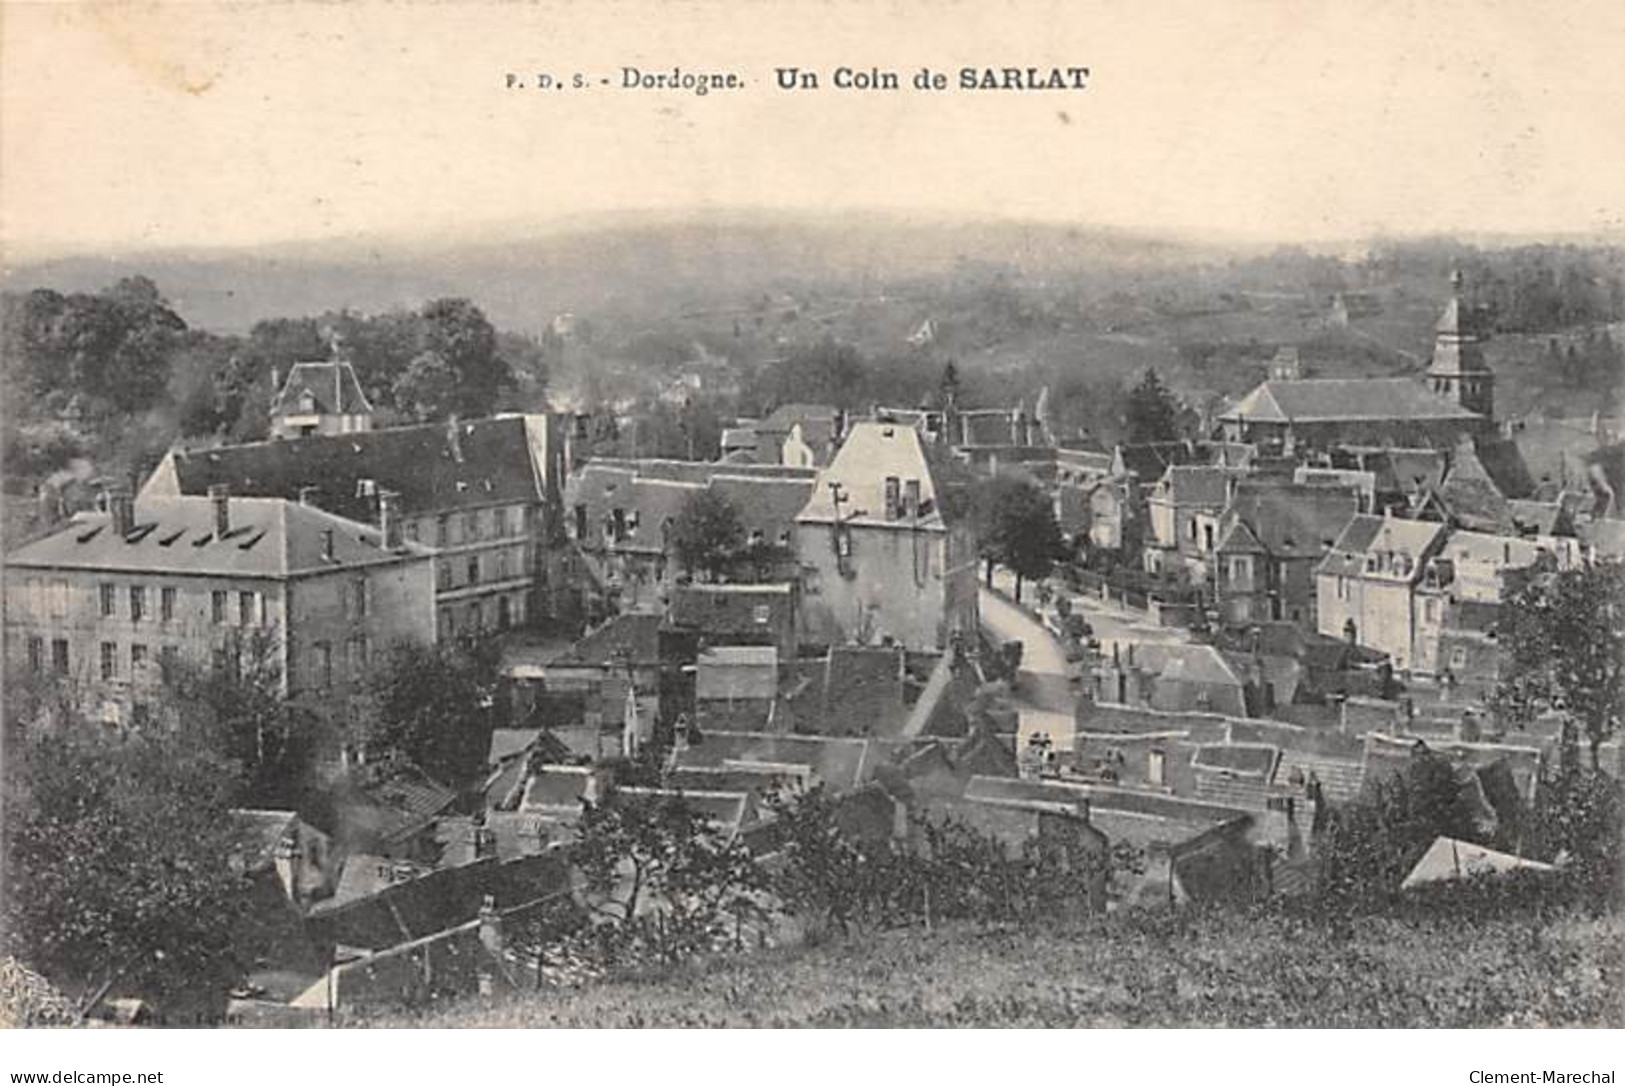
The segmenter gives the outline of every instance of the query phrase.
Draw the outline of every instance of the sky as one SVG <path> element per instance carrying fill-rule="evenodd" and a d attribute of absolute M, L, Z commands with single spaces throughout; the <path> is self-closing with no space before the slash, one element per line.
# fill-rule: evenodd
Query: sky
<path fill-rule="evenodd" d="M 71 254 L 369 239 L 487 239 L 620 212 L 744 208 L 823 214 L 858 208 L 945 217 L 1039 219 L 1220 240 L 1310 242 L 1420 233 L 1558 234 L 1625 230 L 1625 3 L 1608 2 L 1270 2 L 904 2 L 561 3 L 525 4 L 4 5 L 0 10 L 0 241 L 9 262 Z M 782 92 L 772 86 L 775 66 L 829 72 L 841 64 L 911 74 L 921 67 L 1086 65 L 1092 74 L 1083 92 Z M 681 92 L 507 88 L 507 74 L 619 78 L 624 67 L 739 73 L 746 87 L 701 97 Z"/>

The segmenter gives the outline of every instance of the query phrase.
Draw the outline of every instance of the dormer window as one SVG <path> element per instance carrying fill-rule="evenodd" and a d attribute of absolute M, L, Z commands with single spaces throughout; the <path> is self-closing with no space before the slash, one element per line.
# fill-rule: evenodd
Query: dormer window
<path fill-rule="evenodd" d="M 314 396 L 310 391 L 306 390 L 300 396 L 298 402 L 300 412 L 306 414 L 315 413 L 317 405 Z"/>

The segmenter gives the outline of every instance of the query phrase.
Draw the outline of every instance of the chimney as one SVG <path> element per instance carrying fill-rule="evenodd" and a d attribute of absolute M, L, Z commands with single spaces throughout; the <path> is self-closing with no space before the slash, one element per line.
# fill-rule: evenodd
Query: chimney
<path fill-rule="evenodd" d="M 335 533 L 334 529 L 329 528 L 322 531 L 322 559 L 329 562 L 335 561 Z"/>
<path fill-rule="evenodd" d="M 118 536 L 129 536 L 134 529 L 133 498 L 129 492 L 121 489 L 111 492 L 108 496 L 108 510 L 110 514 L 113 530 Z"/>
<path fill-rule="evenodd" d="M 402 545 L 399 509 L 399 493 L 382 489 L 378 494 L 379 510 L 379 525 L 382 538 L 382 546 L 386 549 L 394 550 Z"/>
<path fill-rule="evenodd" d="M 447 419 L 446 428 L 447 441 L 454 462 L 460 464 L 464 462 L 464 457 L 460 439 L 459 421 L 454 413 Z"/>
<path fill-rule="evenodd" d="M 209 486 L 207 491 L 208 497 L 213 506 L 215 533 L 216 538 L 222 538 L 230 531 L 229 500 L 229 487 L 223 484 L 215 484 Z"/>
<path fill-rule="evenodd" d="M 320 492 L 320 486 L 308 485 L 298 488 L 298 501 L 300 505 L 313 508 L 318 507 L 317 496 Z"/>
<path fill-rule="evenodd" d="M 301 878 L 301 851 L 297 832 L 290 830 L 278 840 L 274 855 L 274 865 L 289 897 L 296 902 L 302 902 L 305 890 Z"/>

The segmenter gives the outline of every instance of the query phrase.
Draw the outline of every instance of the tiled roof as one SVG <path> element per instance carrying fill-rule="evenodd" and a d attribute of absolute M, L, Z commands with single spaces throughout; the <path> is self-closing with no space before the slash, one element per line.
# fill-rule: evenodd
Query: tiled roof
<path fill-rule="evenodd" d="M 653 664 L 659 661 L 659 632 L 664 620 L 660 614 L 633 612 L 616 616 L 581 639 L 567 652 L 554 661 L 560 665 L 616 666 L 629 661 L 635 665 Z"/>
<path fill-rule="evenodd" d="M 366 414 L 373 410 L 362 389 L 351 364 L 343 359 L 315 362 L 302 362 L 294 365 L 271 410 L 273 416 L 309 414 Z M 308 411 L 303 402 L 308 394 L 313 407 Z"/>
<path fill-rule="evenodd" d="M 1183 442 L 1159 442 L 1155 443 L 1123 444 L 1117 447 L 1116 456 L 1121 459 L 1124 471 L 1135 476 L 1144 484 L 1148 484 L 1159 478 L 1169 466 L 1188 464 L 1197 458 L 1191 444 Z"/>
<path fill-rule="evenodd" d="M 220 576 L 281 578 L 427 557 L 432 552 L 411 542 L 384 551 L 378 530 L 306 505 L 269 498 L 228 498 L 228 532 L 217 538 L 214 500 L 202 497 L 167 498 L 147 497 L 134 501 L 134 529 L 127 537 L 115 534 L 110 513 L 81 514 L 48 535 L 18 548 L 6 557 L 9 565 L 138 572 L 168 572 Z M 324 556 L 328 531 L 332 533 L 332 559 Z"/>
<path fill-rule="evenodd" d="M 1220 418 L 1252 422 L 1285 422 L 1470 419 L 1480 417 L 1452 400 L 1434 393 L 1410 378 L 1384 378 L 1380 379 L 1309 379 L 1262 383 Z"/>
<path fill-rule="evenodd" d="M 706 731 L 700 741 L 678 754 L 678 766 L 721 766 L 725 764 L 751 762 L 779 765 L 806 765 L 830 790 L 838 792 L 853 788 L 864 778 L 871 740 L 780 734 L 775 733 Z"/>
<path fill-rule="evenodd" d="M 546 415 L 511 415 L 464 422 L 403 427 L 340 435 L 326 435 L 171 453 L 142 493 L 155 493 L 157 487 L 172 487 L 175 494 L 204 495 L 212 485 L 226 485 L 232 494 L 298 499 L 303 488 L 316 487 L 315 501 L 321 508 L 364 521 L 376 516 L 376 491 L 398 492 L 402 513 L 417 514 L 497 504 L 535 503 L 544 500 L 555 481 L 546 479 L 547 464 L 538 464 L 532 452 L 548 448 Z M 166 466 L 173 466 L 173 481 L 168 480 Z"/>
<path fill-rule="evenodd" d="M 239 854 L 245 870 L 252 871 L 269 864 L 273 860 L 278 847 L 285 838 L 297 831 L 299 820 L 297 813 L 291 810 L 240 809 L 230 811 L 230 820 L 238 830 L 240 845 Z"/>

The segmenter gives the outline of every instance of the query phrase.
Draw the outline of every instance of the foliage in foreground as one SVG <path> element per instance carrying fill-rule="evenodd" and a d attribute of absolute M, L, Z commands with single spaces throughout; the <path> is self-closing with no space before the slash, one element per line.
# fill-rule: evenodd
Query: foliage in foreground
<path fill-rule="evenodd" d="M 1362 918 L 1345 928 L 1290 914 L 1217 911 L 1191 913 L 1120 913 L 1060 929 L 946 928 L 883 933 L 810 947 L 777 950 L 566 992 L 524 993 L 493 1004 L 471 1001 L 434 1013 L 365 1024 L 436 1027 L 896 1027 L 1149 1026 L 1435 1027 L 1625 1025 L 1625 925 L 1617 918 L 1541 924 L 1514 918 L 1463 923 L 1459 916 Z"/>

